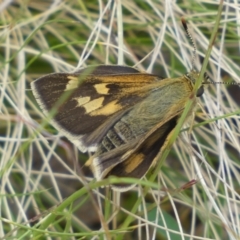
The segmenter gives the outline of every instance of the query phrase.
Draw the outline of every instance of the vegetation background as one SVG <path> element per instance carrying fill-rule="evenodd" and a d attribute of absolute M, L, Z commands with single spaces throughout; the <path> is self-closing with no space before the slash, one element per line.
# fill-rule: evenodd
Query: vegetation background
<path fill-rule="evenodd" d="M 0 153 L 0 235 L 1 239 L 154 239 L 240 239 L 239 129 L 240 37 L 240 3 L 234 0 L 216 1 L 187 1 L 140 0 L 130 1 L 125 0 L 51 1 L 3 0 L 0 4 Z M 132 190 L 125 193 L 113 192 L 107 185 L 118 179 L 111 179 L 98 182 L 92 181 L 91 173 L 88 169 L 82 168 L 83 174 L 76 174 L 75 165 L 83 166 L 88 157 L 82 154 L 65 138 L 47 123 L 31 92 L 30 83 L 39 77 L 52 72 L 71 72 L 81 67 L 97 64 L 116 64 L 132 66 L 140 70 L 166 77 L 179 77 L 190 70 L 193 50 L 181 24 L 182 15 L 187 19 L 197 50 L 196 66 L 200 71 L 207 49 L 212 50 L 206 71 L 213 82 L 200 100 L 202 109 L 198 109 L 192 131 L 183 130 L 154 181 L 148 181 L 151 172 L 142 181 L 134 180 L 139 184 Z M 220 3 L 223 7 L 218 32 L 213 47 L 209 49 L 209 40 L 216 25 Z"/>

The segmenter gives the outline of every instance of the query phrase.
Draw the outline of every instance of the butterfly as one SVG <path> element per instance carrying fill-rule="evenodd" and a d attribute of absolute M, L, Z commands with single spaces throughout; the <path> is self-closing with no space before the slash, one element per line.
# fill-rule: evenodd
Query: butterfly
<path fill-rule="evenodd" d="M 44 114 L 48 116 L 52 109 L 56 110 L 51 122 L 54 127 L 76 145 L 81 152 L 90 152 L 91 156 L 87 162 L 90 166 L 97 180 L 103 179 L 109 176 L 142 178 L 150 168 L 155 165 L 165 147 L 183 112 L 186 104 L 193 92 L 193 88 L 196 80 L 199 76 L 199 72 L 194 70 L 177 78 L 163 78 L 153 74 L 143 73 L 132 67 L 113 65 L 98 65 L 80 69 L 72 73 L 54 73 L 43 76 L 31 83 L 33 93 Z M 202 95 L 204 91 L 203 86 L 209 79 L 205 73 L 201 85 L 198 90 L 190 114 L 195 110 L 196 98 Z M 132 185 L 117 184 L 112 187 L 123 192 L 130 189 Z"/>

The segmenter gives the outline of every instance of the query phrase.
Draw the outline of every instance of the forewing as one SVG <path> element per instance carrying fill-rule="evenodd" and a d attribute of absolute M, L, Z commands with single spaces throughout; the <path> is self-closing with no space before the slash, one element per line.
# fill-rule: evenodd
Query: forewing
<path fill-rule="evenodd" d="M 47 116 L 52 109 L 57 107 L 56 112 L 52 120 L 53 125 L 74 143 L 77 145 L 82 152 L 91 151 L 95 151 L 98 143 L 111 126 L 125 113 L 133 106 L 149 94 L 149 89 L 145 89 L 146 86 L 151 86 L 151 83 L 155 83 L 159 78 L 154 75 L 142 73 L 133 68 L 121 66 L 111 66 L 101 65 L 103 66 L 90 67 L 82 69 L 74 73 L 56 73 L 47 75 L 38 79 L 32 83 L 33 92 L 40 106 Z"/>

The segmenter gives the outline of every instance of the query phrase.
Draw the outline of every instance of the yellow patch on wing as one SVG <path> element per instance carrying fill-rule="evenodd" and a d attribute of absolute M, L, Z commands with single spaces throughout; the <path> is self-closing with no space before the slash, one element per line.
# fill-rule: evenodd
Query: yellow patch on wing
<path fill-rule="evenodd" d="M 92 112 L 102 107 L 102 104 L 104 100 L 104 97 L 100 97 L 100 98 L 92 100 L 92 101 L 85 103 L 87 104 L 82 105 L 85 109 L 86 113 L 91 113 L 92 116 Z"/>
<path fill-rule="evenodd" d="M 122 109 L 122 105 L 118 104 L 117 105 L 117 100 L 113 101 L 105 105 L 101 108 L 95 108 L 98 110 L 92 111 L 90 115 L 92 116 L 105 115 L 107 116 L 112 114 L 116 112 L 121 109 Z"/>
<path fill-rule="evenodd" d="M 78 108 L 80 106 L 82 106 L 89 102 L 91 98 L 89 97 L 78 97 L 80 98 L 76 98 L 74 99 L 78 102 L 78 106 L 77 104 Z"/>
<path fill-rule="evenodd" d="M 94 87 L 99 94 L 108 94 L 109 90 L 110 89 L 106 86 L 109 85 L 105 83 L 101 83 L 99 84 L 95 84 Z"/>
<path fill-rule="evenodd" d="M 138 154 L 134 154 L 127 159 L 124 163 L 125 169 L 123 170 L 127 173 L 130 173 L 138 167 L 144 159 L 145 155 L 140 153 Z"/>
<path fill-rule="evenodd" d="M 71 89 L 76 89 L 78 86 L 79 82 L 77 77 L 71 76 L 66 77 L 69 79 L 69 82 L 68 82 L 64 91 L 73 90 Z"/>

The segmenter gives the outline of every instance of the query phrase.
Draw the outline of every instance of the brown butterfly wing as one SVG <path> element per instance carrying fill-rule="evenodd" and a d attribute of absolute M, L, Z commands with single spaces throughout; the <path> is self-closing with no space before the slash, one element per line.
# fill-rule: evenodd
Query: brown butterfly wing
<path fill-rule="evenodd" d="M 56 112 L 53 116 L 52 124 L 75 144 L 77 145 L 82 152 L 91 151 L 95 151 L 98 143 L 111 126 L 124 114 L 133 106 L 149 94 L 149 89 L 145 90 L 144 86 L 148 86 L 160 79 L 154 75 L 142 73 L 131 67 L 117 66 L 109 65 L 111 66 L 101 65 L 103 66 L 90 67 L 82 69 L 74 73 L 56 73 L 47 75 L 38 79 L 32 83 L 33 92 L 40 106 L 47 116 L 51 110 L 55 108 Z"/>
<path fill-rule="evenodd" d="M 145 135 L 138 138 L 131 142 L 109 152 L 103 154 L 99 156 L 93 156 L 92 164 L 94 173 L 97 179 L 107 178 L 109 176 L 125 177 L 142 178 L 146 173 L 149 169 L 155 162 L 161 153 L 164 149 L 168 139 L 174 129 L 181 114 L 183 109 L 179 109 L 176 113 L 163 121 L 157 125 L 152 129 Z M 114 186 L 116 189 L 126 191 L 126 189 L 129 189 L 133 186 L 120 184 Z"/>

